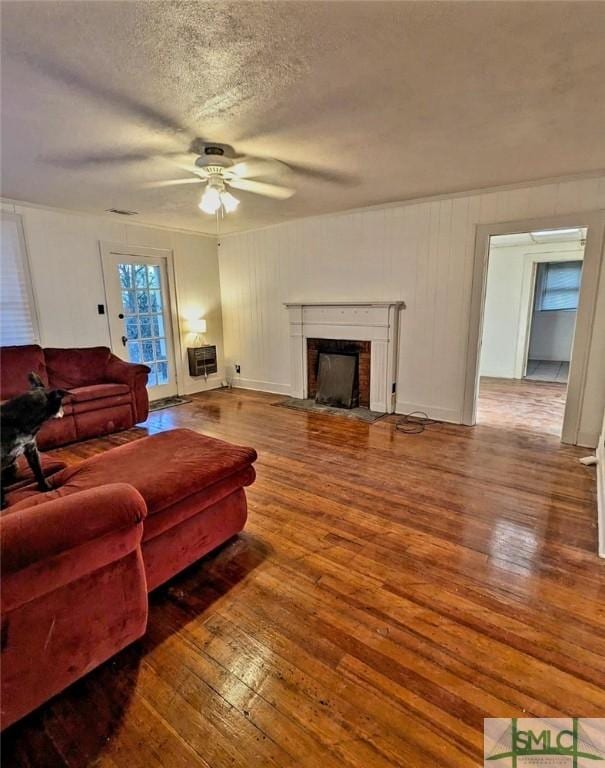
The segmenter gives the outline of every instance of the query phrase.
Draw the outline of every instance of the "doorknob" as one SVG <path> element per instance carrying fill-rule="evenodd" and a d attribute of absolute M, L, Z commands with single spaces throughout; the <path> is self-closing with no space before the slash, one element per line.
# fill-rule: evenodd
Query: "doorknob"
<path fill-rule="evenodd" d="M 121 338 L 121 340 L 123 344 L 123 346 L 126 346 L 127 340 L 128 340 L 126 336 L 123 335 Z"/>

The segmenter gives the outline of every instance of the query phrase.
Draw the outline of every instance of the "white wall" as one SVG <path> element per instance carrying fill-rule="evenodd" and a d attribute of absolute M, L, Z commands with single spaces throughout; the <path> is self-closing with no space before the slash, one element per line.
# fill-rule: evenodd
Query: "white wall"
<path fill-rule="evenodd" d="M 489 255 L 480 364 L 480 375 L 504 378 L 519 378 L 523 375 L 520 365 L 525 348 L 525 338 L 522 331 L 531 320 L 531 305 L 534 297 L 529 284 L 534 264 L 539 261 L 556 260 L 583 260 L 583 246 L 566 243 L 553 243 L 548 245 L 542 244 L 507 246 L 502 247 L 492 246 Z M 556 315 L 567 315 L 557 327 L 547 328 L 549 321 L 538 323 L 538 345 L 542 329 L 546 335 L 544 344 L 552 346 L 550 330 L 554 331 L 554 338 L 564 347 L 566 338 L 569 352 L 575 323 L 575 312 L 550 312 L 537 314 Z M 569 356 L 556 358 L 530 356 L 536 359 L 569 360 Z"/>
<path fill-rule="evenodd" d="M 469 315 L 476 224 L 499 222 L 605 208 L 605 177 L 601 177 L 469 195 L 299 220 L 252 232 L 223 236 L 219 252 L 226 358 L 241 364 L 241 384 L 277 392 L 289 391 L 289 355 L 287 314 L 281 302 L 301 300 L 374 300 L 403 299 L 408 305 L 402 316 L 399 350 L 397 411 L 421 409 L 438 418 L 459 422 L 462 416 Z M 605 279 L 601 279 L 597 313 L 603 324 L 593 336 L 581 419 L 583 436 L 598 434 L 605 398 Z"/>
<path fill-rule="evenodd" d="M 570 361 L 577 312 L 570 310 L 562 311 L 538 311 L 534 312 L 532 323 L 529 350 L 529 358 L 535 360 L 560 361 Z"/>
<path fill-rule="evenodd" d="M 188 376 L 185 346 L 193 341 L 191 336 L 183 332 L 181 338 L 183 351 L 177 350 L 177 371 L 180 392 L 189 393 L 220 385 L 224 376 L 222 322 L 218 265 L 215 238 L 152 227 L 140 226 L 112 215 L 97 216 L 4 202 L 1 208 L 20 214 L 22 218 L 38 315 L 42 346 L 79 346 L 110 345 L 107 315 L 97 314 L 97 305 L 106 303 L 98 241 L 108 241 L 136 246 L 172 249 L 174 257 L 178 314 L 182 318 L 189 309 L 194 308 L 207 319 L 208 329 L 204 342 L 216 345 L 219 358 L 219 373 L 206 381 Z"/>
<path fill-rule="evenodd" d="M 489 258 L 484 313 L 480 366 L 480 375 L 504 378 L 515 378 L 519 329 L 522 318 L 522 292 L 525 256 L 529 246 L 515 246 L 502 248 L 491 248 Z"/>

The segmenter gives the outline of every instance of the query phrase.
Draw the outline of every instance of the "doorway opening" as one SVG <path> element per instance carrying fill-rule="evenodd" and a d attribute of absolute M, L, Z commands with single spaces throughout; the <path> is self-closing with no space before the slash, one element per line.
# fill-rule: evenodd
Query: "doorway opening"
<path fill-rule="evenodd" d="M 147 387 L 151 402 L 178 394 L 172 325 L 172 311 L 168 277 L 167 257 L 138 254 L 134 255 L 106 248 L 102 253 L 102 261 L 107 307 L 107 313 L 112 351 L 127 362 L 146 364 L 150 369 Z"/>
<path fill-rule="evenodd" d="M 483 320 L 479 358 L 479 379 L 476 423 L 561 437 L 565 411 L 569 373 L 580 293 L 587 229 L 583 227 L 560 228 L 490 236 Z"/>

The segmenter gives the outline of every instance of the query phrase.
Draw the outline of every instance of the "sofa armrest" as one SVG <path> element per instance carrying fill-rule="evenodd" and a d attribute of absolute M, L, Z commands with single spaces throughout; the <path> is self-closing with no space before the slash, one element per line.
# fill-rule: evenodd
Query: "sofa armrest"
<path fill-rule="evenodd" d="M 128 384 L 132 389 L 137 375 L 145 374 L 145 385 L 147 382 L 147 377 L 151 369 L 147 366 L 142 364 L 130 363 L 122 360 L 114 354 L 111 354 L 106 368 L 105 375 L 107 381 L 111 382 Z"/>
<path fill-rule="evenodd" d="M 41 504 L 6 513 L 0 519 L 0 536 L 1 572 L 3 577 L 40 562 L 57 556 L 116 530 L 137 525 L 145 518 L 147 511 L 143 498 L 132 486 L 122 483 L 117 483 L 82 491 Z"/>

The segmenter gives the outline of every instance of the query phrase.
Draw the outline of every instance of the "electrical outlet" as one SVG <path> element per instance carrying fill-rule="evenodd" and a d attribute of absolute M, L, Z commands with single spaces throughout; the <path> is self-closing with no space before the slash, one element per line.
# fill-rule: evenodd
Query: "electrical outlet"
<path fill-rule="evenodd" d="M 240 364 L 235 364 L 234 366 L 236 375 L 241 373 L 241 368 Z"/>

